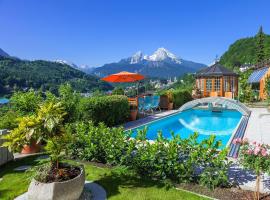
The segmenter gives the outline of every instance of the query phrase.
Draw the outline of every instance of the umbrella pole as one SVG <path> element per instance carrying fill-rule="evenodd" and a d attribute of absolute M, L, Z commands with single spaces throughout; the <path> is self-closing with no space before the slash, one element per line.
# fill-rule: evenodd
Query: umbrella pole
<path fill-rule="evenodd" d="M 138 80 L 137 89 L 137 97 L 139 94 L 139 86 L 140 82 Z"/>

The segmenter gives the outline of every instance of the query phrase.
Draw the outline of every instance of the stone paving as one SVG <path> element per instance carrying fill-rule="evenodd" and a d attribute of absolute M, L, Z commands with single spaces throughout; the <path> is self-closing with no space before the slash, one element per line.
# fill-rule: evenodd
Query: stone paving
<path fill-rule="evenodd" d="M 249 119 L 244 138 L 247 138 L 250 142 L 254 141 L 262 143 L 270 144 L 270 113 L 267 108 L 248 108 L 252 111 Z M 254 190 L 255 188 L 256 175 L 253 172 L 244 170 L 235 164 L 231 168 L 230 173 L 229 171 L 230 179 L 230 180 L 236 183 L 240 186 L 240 188 L 247 190 Z M 262 175 L 262 179 L 260 184 L 260 188 L 261 192 L 266 193 L 270 192 L 270 176 L 266 175 Z"/>
<path fill-rule="evenodd" d="M 251 141 L 253 141 L 270 144 L 270 113 L 267 108 L 250 108 L 251 112 L 252 111 L 250 116 L 248 124 L 246 129 L 245 138 L 247 138 Z"/>
<path fill-rule="evenodd" d="M 124 128 L 127 130 L 128 129 L 134 128 L 143 124 L 148 123 L 157 119 L 168 116 L 169 115 L 173 114 L 177 112 L 179 112 L 179 110 L 170 110 L 168 111 L 156 112 L 155 114 L 147 116 L 143 118 L 139 119 L 135 121 L 127 122 L 129 123 L 124 124 Z"/>
<path fill-rule="evenodd" d="M 229 172 L 229 178 L 230 182 L 240 187 L 241 189 L 245 190 L 249 190 L 253 191 L 255 190 L 256 182 L 256 177 L 254 173 L 252 171 L 244 170 L 236 164 L 234 164 L 230 167 Z M 262 178 L 260 184 L 260 192 L 263 193 L 269 193 L 270 191 L 270 178 L 268 175 L 264 174 L 261 178 Z"/>

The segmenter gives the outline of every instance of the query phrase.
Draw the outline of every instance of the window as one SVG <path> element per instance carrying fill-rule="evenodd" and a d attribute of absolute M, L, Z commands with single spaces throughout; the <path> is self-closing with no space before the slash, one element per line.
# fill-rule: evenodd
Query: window
<path fill-rule="evenodd" d="M 197 86 L 200 91 L 201 88 L 201 81 L 200 80 L 202 79 L 198 79 L 196 80 L 197 82 Z"/>
<path fill-rule="evenodd" d="M 201 86 L 200 90 L 203 91 L 204 91 L 204 79 L 200 79 L 200 86 Z"/>
<path fill-rule="evenodd" d="M 231 79 L 231 91 L 234 92 L 235 92 L 235 78 L 233 76 Z"/>
<path fill-rule="evenodd" d="M 212 89 L 212 79 L 207 79 L 206 82 L 206 88 L 209 93 Z"/>
<path fill-rule="evenodd" d="M 220 78 L 218 77 L 216 77 L 215 80 L 214 90 L 217 92 L 218 91 L 220 91 Z"/>
<path fill-rule="evenodd" d="M 230 77 L 224 77 L 224 90 L 225 92 L 229 92 L 230 90 L 229 86 L 230 84 L 229 85 Z"/>

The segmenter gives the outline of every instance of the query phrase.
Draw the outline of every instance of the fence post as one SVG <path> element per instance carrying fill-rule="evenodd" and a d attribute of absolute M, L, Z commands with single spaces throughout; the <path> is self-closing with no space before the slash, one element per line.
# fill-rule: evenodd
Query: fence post
<path fill-rule="evenodd" d="M 9 152 L 8 148 L 4 147 L 1 147 L 4 142 L 3 138 L 2 140 L 1 137 L 1 136 L 5 135 L 9 133 L 5 128 L 4 130 L 0 130 L 0 166 L 14 159 L 13 154 L 10 152 Z"/>

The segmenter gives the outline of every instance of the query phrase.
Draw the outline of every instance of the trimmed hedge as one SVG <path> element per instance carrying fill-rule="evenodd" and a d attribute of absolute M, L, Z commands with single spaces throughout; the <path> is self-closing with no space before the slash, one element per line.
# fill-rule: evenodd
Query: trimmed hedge
<path fill-rule="evenodd" d="M 173 90 L 173 98 L 174 108 L 177 109 L 187 102 L 192 100 L 192 97 L 189 91 L 185 90 Z"/>
<path fill-rule="evenodd" d="M 129 115 L 129 106 L 128 99 L 126 96 L 120 95 L 113 95 L 111 96 L 103 96 L 87 98 L 83 98 L 81 101 L 80 110 L 81 115 L 81 119 L 84 121 L 91 121 L 95 124 L 99 124 L 97 123 L 102 122 L 104 123 L 108 126 L 113 126 L 118 125 L 124 123 L 127 119 Z"/>

